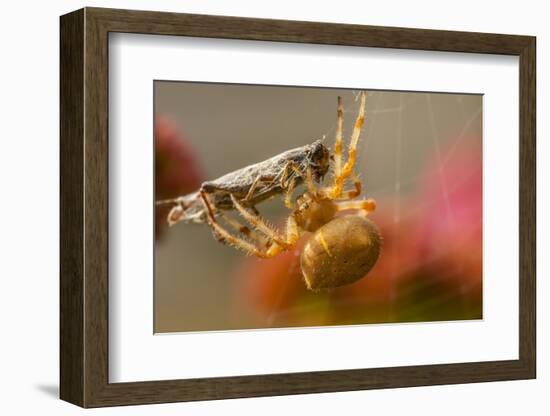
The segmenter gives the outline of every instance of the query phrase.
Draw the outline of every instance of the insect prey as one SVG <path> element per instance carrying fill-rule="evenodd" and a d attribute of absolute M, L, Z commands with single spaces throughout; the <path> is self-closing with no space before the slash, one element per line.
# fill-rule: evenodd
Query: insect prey
<path fill-rule="evenodd" d="M 245 207 L 256 211 L 256 205 L 279 194 L 287 193 L 286 205 L 289 206 L 293 190 L 304 181 L 309 170 L 315 182 L 320 182 L 329 169 L 329 150 L 319 139 L 313 143 L 292 149 L 268 159 L 231 172 L 216 179 L 204 182 L 198 191 L 172 199 L 157 201 L 155 205 L 164 205 L 169 204 L 173 206 L 167 217 L 168 225 L 173 225 L 179 222 L 190 223 L 207 223 L 206 207 L 200 193 L 207 194 L 214 215 L 219 216 L 221 210 L 233 210 L 234 206 L 231 196 L 236 199 Z"/>

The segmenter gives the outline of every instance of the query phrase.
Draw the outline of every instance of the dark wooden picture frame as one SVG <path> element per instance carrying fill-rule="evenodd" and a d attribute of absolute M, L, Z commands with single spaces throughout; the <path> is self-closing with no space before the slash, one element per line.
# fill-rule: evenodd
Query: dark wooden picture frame
<path fill-rule="evenodd" d="M 536 378 L 535 285 L 536 222 L 535 133 L 536 95 L 535 85 L 536 41 L 534 37 L 522 36 L 305 22 L 93 8 L 85 8 L 63 16 L 60 20 L 61 111 L 60 224 L 60 395 L 63 400 L 85 407 L 91 407 L 342 391 Z M 519 360 L 514 360 L 297 373 L 122 383 L 110 383 L 108 377 L 108 125 L 108 36 L 110 32 L 305 43 L 509 55 L 519 56 L 520 76 L 519 85 L 520 153 L 519 218 L 520 241 L 519 290 Z"/>

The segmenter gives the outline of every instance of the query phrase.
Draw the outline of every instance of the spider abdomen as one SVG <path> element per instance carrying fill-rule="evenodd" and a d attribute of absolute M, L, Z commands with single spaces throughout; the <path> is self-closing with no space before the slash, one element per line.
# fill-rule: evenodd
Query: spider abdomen
<path fill-rule="evenodd" d="M 381 239 L 380 234 L 374 223 L 364 216 L 356 215 L 346 215 L 332 220 L 317 230 L 312 236 L 304 248 L 301 258 L 301 268 L 308 289 L 316 290 L 333 288 L 355 282 L 367 274 L 375 264 L 379 256 Z"/>

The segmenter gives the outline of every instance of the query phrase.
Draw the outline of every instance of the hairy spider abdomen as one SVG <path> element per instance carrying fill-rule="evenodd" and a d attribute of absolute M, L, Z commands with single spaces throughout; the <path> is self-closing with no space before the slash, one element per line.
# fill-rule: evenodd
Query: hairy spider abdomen
<path fill-rule="evenodd" d="M 367 274 L 375 264 L 380 254 L 381 236 L 375 224 L 364 216 L 356 215 L 347 215 L 334 219 L 317 230 L 306 244 L 301 257 L 301 268 L 308 289 L 316 291 L 316 290 L 333 288 L 355 282 Z"/>

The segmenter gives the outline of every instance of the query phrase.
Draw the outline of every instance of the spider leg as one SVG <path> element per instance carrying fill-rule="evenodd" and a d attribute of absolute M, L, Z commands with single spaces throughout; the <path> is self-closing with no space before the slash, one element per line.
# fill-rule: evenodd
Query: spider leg
<path fill-rule="evenodd" d="M 341 176 L 342 152 L 343 123 L 343 110 L 342 97 L 338 95 L 337 102 L 338 102 L 337 109 L 337 124 L 335 140 L 334 157 L 334 176 Z"/>
<path fill-rule="evenodd" d="M 285 250 L 295 245 L 300 237 L 300 229 L 299 229 L 293 214 L 291 214 L 288 219 L 286 225 L 286 247 L 280 245 L 276 243 L 269 248 L 266 253 L 267 257 L 272 257 Z"/>
<path fill-rule="evenodd" d="M 346 163 L 342 169 L 341 175 L 345 181 L 348 177 L 352 174 L 356 159 L 356 151 L 358 142 L 364 122 L 365 113 L 366 97 L 366 93 L 362 92 L 360 96 L 360 106 L 358 114 L 351 137 L 350 143 L 348 149 L 348 159 Z"/>
<path fill-rule="evenodd" d="M 361 211 L 366 214 L 373 212 L 376 208 L 376 202 L 372 199 L 362 199 L 364 200 L 346 201 L 337 201 L 336 203 L 337 211 L 352 210 L 357 210 Z"/>
<path fill-rule="evenodd" d="M 199 193 L 206 207 L 208 220 L 207 223 L 212 229 L 218 241 L 226 243 L 244 251 L 248 254 L 252 254 L 261 258 L 270 258 L 295 245 L 300 235 L 294 216 L 290 216 L 287 222 L 285 243 L 282 245 L 272 240 L 268 235 L 267 243 L 273 242 L 273 244 L 264 244 L 265 247 L 260 248 L 243 238 L 233 235 L 218 223 L 213 214 L 213 209 L 206 192 L 202 191 Z M 239 222 L 231 219 L 223 214 L 220 215 L 225 219 L 229 219 L 229 224 L 234 228 L 246 235 L 246 230 L 244 230 Z M 257 238 L 257 235 L 251 233 L 250 238 Z"/>
<path fill-rule="evenodd" d="M 339 198 L 342 194 L 345 181 L 352 175 L 356 159 L 357 146 L 364 120 L 365 113 L 366 95 L 365 91 L 360 93 L 360 104 L 358 114 L 354 126 L 348 148 L 348 158 L 346 162 L 339 172 L 335 168 L 334 183 L 331 190 L 330 195 L 333 199 Z M 335 157 L 337 156 L 335 148 Z"/>
<path fill-rule="evenodd" d="M 336 199 L 338 200 L 346 200 L 353 199 L 357 197 L 361 194 L 362 188 L 362 183 L 358 176 L 354 173 L 352 173 L 351 176 L 352 181 L 354 185 L 354 189 L 352 190 L 343 190 L 341 196 Z"/>
<path fill-rule="evenodd" d="M 222 212 L 219 212 L 219 216 L 229 225 L 235 230 L 254 240 L 259 242 L 263 245 L 265 245 L 265 240 L 253 230 L 227 215 Z"/>
<path fill-rule="evenodd" d="M 267 258 L 267 255 L 265 251 L 258 248 L 253 244 L 243 238 L 235 236 L 230 233 L 218 223 L 214 215 L 213 209 L 207 194 L 204 190 L 200 190 L 200 195 L 206 208 L 208 220 L 207 222 L 214 232 L 217 239 L 221 242 L 227 243 L 250 254 L 252 254 L 262 258 Z"/>
<path fill-rule="evenodd" d="M 250 224 L 269 238 L 279 245 L 285 248 L 289 246 L 286 242 L 284 237 L 281 236 L 272 228 L 259 216 L 251 213 L 239 203 L 235 197 L 231 194 L 231 198 L 233 202 L 234 206 L 241 216 Z"/>
<path fill-rule="evenodd" d="M 286 207 L 290 209 L 294 209 L 294 205 L 292 201 L 292 195 L 294 190 L 296 186 L 296 182 L 297 182 L 296 178 L 293 178 L 288 185 L 286 190 L 284 202 Z"/>

